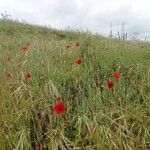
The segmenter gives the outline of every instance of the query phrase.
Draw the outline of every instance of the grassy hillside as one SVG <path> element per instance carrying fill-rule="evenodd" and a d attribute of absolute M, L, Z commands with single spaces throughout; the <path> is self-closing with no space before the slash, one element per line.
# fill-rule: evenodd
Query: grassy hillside
<path fill-rule="evenodd" d="M 116 39 L 108 39 L 98 36 L 85 33 L 53 30 L 47 28 L 18 23 L 7 20 L 1 20 L 0 23 L 0 150 L 93 150 L 146 150 L 150 149 L 150 44 L 148 43 L 125 41 L 120 41 Z M 57 111 L 63 112 L 63 108 L 59 108 L 56 112 L 54 106 L 62 102 L 65 105 L 64 114 L 57 114 Z M 121 76 L 116 77 L 114 73 Z"/>

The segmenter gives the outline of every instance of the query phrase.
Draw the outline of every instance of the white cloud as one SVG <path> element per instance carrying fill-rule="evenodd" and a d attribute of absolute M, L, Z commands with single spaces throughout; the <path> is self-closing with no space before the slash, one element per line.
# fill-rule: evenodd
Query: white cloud
<path fill-rule="evenodd" d="M 150 0 L 104 0 L 106 1 L 100 0 L 10 0 L 0 0 L 0 13 L 6 11 L 13 16 L 11 18 L 16 18 L 20 20 L 25 20 L 31 23 L 43 25 L 50 25 L 57 28 L 65 28 L 69 26 L 73 28 L 82 28 L 80 27 L 87 28 L 94 32 L 99 32 L 103 34 L 108 34 L 109 30 L 109 26 L 112 21 L 113 25 L 113 29 L 116 33 L 116 31 L 120 30 L 120 26 L 122 22 L 125 22 L 126 31 L 130 34 L 134 32 L 139 32 L 145 34 L 149 34 L 150 30 L 149 26 L 150 26 Z"/>

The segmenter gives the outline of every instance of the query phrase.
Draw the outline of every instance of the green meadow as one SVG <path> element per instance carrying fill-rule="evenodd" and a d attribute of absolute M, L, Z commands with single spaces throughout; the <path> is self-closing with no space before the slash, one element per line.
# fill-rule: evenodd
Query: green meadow
<path fill-rule="evenodd" d="M 150 149 L 150 43 L 139 41 L 129 41 L 125 40 L 111 39 L 98 35 L 93 35 L 87 32 L 58 30 L 54 29 L 21 23 L 4 19 L 0 21 L 0 150 L 146 150 Z M 66 111 L 59 115 L 54 110 L 54 106 L 60 103 L 64 103 L 66 107 Z M 120 74 L 119 80 L 113 77 L 114 72 Z M 113 81 L 113 87 L 110 89 L 108 85 L 109 81 Z M 56 101 L 58 97 L 62 97 L 60 101 Z M 80 63 L 76 62 L 80 59 Z"/>

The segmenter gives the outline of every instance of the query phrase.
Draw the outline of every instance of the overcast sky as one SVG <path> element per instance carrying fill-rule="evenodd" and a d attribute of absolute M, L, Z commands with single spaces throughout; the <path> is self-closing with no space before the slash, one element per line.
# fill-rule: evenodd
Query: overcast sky
<path fill-rule="evenodd" d="M 112 28 L 114 33 L 120 30 L 122 22 L 125 22 L 125 31 L 131 36 L 134 32 L 139 32 L 142 39 L 147 35 L 150 40 L 150 0 L 0 0 L 0 13 L 4 13 L 6 10 L 8 14 L 11 14 L 11 18 L 22 20 L 34 24 L 45 25 L 49 25 L 56 28 L 63 29 L 67 28 L 69 26 L 74 29 L 80 29 L 85 30 L 87 29 L 95 33 L 96 32 L 106 35 L 108 35 L 110 30 L 110 25 L 112 22 Z"/>

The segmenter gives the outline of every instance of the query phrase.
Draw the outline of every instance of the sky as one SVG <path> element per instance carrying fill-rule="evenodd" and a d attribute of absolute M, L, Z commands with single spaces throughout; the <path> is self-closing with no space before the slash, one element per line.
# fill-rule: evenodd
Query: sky
<path fill-rule="evenodd" d="M 85 31 L 87 30 L 96 33 L 102 34 L 108 37 L 110 30 L 110 26 L 112 26 L 113 35 L 117 35 L 117 31 L 121 32 L 121 26 L 123 22 L 125 23 L 124 28 L 124 32 L 127 32 L 130 37 L 137 35 L 137 38 L 143 39 L 147 36 L 148 39 L 150 39 L 150 0 L 0 0 L 0 13 L 5 13 L 10 14 L 12 19 L 17 19 L 21 21 L 25 21 L 29 23 L 47 26 L 51 26 L 52 28 L 65 29 L 69 27 L 75 30 L 77 29 Z"/>

